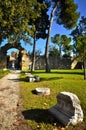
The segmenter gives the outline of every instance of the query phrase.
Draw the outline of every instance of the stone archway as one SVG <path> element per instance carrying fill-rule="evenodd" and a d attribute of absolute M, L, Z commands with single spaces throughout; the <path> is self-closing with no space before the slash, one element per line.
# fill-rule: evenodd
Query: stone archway
<path fill-rule="evenodd" d="M 19 53 L 17 58 L 18 62 L 17 64 L 19 65 L 20 63 L 20 66 L 16 67 L 16 69 L 20 69 L 25 70 L 29 69 L 29 64 L 31 63 L 30 60 L 29 55 L 28 55 L 26 50 L 22 47 L 20 43 L 16 43 L 12 44 L 9 43 L 5 45 L 0 48 L 0 69 L 1 69 L 7 68 L 7 61 L 8 63 L 7 58 L 7 51 L 12 48 L 15 48 L 19 50 Z"/>
<path fill-rule="evenodd" d="M 10 50 L 10 54 L 7 55 L 7 69 L 12 69 L 12 70 L 21 70 L 22 67 L 22 54 L 21 51 L 15 48 L 10 48 L 8 51 Z M 10 49 L 12 49 L 12 51 Z M 15 50 L 16 49 L 16 50 Z"/>

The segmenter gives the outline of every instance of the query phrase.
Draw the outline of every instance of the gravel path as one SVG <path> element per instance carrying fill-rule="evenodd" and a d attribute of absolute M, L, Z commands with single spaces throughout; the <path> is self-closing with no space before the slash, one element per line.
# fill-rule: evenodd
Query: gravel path
<path fill-rule="evenodd" d="M 19 89 L 20 89 L 19 84 L 19 71 L 13 71 L 13 72 L 9 74 L 1 79 L 0 80 L 0 130 L 30 130 L 30 128 L 26 126 L 25 125 L 23 117 L 20 110 L 19 104 L 20 100 Z"/>

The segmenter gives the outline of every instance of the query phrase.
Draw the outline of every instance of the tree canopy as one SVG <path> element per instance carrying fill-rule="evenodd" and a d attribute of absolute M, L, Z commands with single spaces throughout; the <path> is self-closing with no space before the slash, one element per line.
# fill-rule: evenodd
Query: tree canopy
<path fill-rule="evenodd" d="M 60 57 L 62 56 L 62 52 L 65 52 L 66 56 L 71 49 L 71 44 L 70 46 L 71 38 L 69 38 L 65 35 L 56 34 L 56 36 L 55 34 L 52 38 L 51 36 L 51 40 L 55 45 L 56 43 L 59 49 L 59 53 Z"/>
<path fill-rule="evenodd" d="M 74 30 L 72 31 L 70 35 L 72 36 L 74 41 L 74 46 L 73 44 L 74 48 L 74 52 L 77 56 L 78 51 L 77 53 L 77 42 L 76 42 L 78 37 L 83 36 L 85 36 L 86 34 L 86 18 L 82 16 Z"/>
<path fill-rule="evenodd" d="M 2 42 L 2 40 L 6 38 L 11 39 L 16 39 L 18 40 L 23 39 L 27 36 L 26 33 L 28 34 L 32 34 L 32 22 L 34 22 L 36 18 L 38 18 L 40 15 L 40 7 L 39 3 L 35 0 L 31 1 L 33 0 L 6 0 L 2 1 L 0 0 L 0 42 Z"/>

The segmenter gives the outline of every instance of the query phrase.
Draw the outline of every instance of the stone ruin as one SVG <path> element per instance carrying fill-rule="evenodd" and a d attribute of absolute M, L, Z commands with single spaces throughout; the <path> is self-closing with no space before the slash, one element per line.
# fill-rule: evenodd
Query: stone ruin
<path fill-rule="evenodd" d="M 31 61 L 29 56 L 26 50 L 22 47 L 20 43 L 16 43 L 12 44 L 8 43 L 7 44 L 1 47 L 0 48 L 0 69 L 15 69 L 28 70 L 30 65 L 31 65 Z M 7 55 L 7 51 L 12 48 L 15 48 L 19 50 L 19 53 L 18 54 L 14 52 L 13 52 L 8 59 Z"/>
<path fill-rule="evenodd" d="M 37 95 L 50 95 L 50 89 L 48 88 L 36 88 L 35 90 Z"/>
<path fill-rule="evenodd" d="M 54 115 L 58 121 L 62 123 L 62 124 L 66 126 L 69 125 L 76 125 L 78 123 L 83 121 L 83 113 L 82 109 L 80 105 L 80 101 L 76 95 L 72 93 L 68 92 L 60 92 L 57 96 L 57 104 L 49 109 L 50 113 Z"/>
<path fill-rule="evenodd" d="M 32 63 L 28 54 L 26 50 L 25 49 L 21 51 L 22 55 L 22 63 L 21 61 L 22 66 L 22 70 L 26 70 L 30 69 L 30 67 Z"/>
<path fill-rule="evenodd" d="M 29 82 L 39 82 L 40 81 L 40 77 L 36 75 L 34 76 L 30 73 L 27 72 L 25 73 L 27 77 Z"/>
<path fill-rule="evenodd" d="M 40 81 L 40 77 L 39 76 L 35 76 L 29 75 L 28 78 L 29 82 L 39 82 Z"/>

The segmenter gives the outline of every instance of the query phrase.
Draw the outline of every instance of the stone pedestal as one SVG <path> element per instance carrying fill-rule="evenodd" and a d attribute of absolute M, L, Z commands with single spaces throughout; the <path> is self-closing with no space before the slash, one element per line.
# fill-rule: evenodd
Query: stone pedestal
<path fill-rule="evenodd" d="M 49 109 L 49 110 L 56 118 L 58 120 L 64 125 L 76 125 L 78 123 L 83 121 L 83 112 L 81 108 L 79 99 L 78 98 L 75 94 L 68 92 L 62 92 L 58 94 L 57 97 L 57 104 Z"/>

